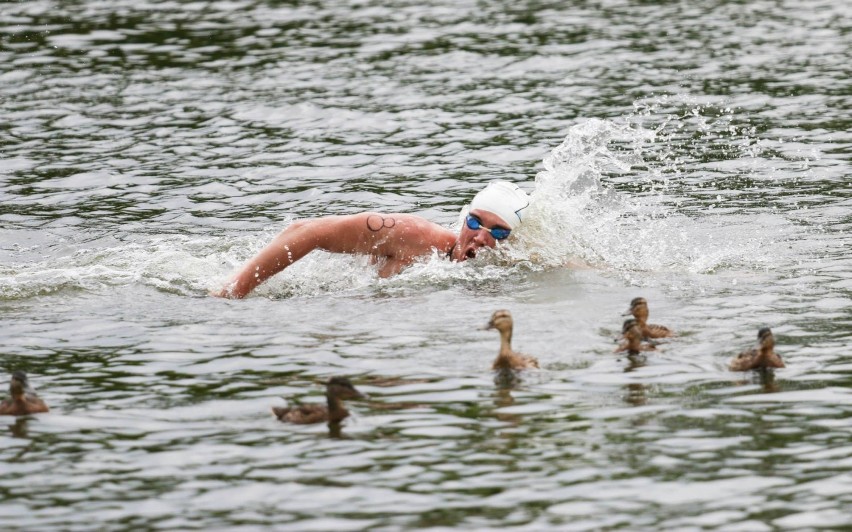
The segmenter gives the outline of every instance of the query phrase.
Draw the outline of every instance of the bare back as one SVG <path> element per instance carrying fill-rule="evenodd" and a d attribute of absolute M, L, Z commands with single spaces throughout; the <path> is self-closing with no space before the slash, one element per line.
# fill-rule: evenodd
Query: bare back
<path fill-rule="evenodd" d="M 456 234 L 434 223 L 417 216 L 406 214 L 391 214 L 363 213 L 354 216 L 353 224 L 358 225 L 362 221 L 370 233 L 362 236 L 366 247 L 355 252 L 372 255 L 376 260 L 383 259 L 379 272 L 380 276 L 387 277 L 395 274 L 418 258 L 430 254 L 433 249 L 448 253 L 456 241 Z"/>

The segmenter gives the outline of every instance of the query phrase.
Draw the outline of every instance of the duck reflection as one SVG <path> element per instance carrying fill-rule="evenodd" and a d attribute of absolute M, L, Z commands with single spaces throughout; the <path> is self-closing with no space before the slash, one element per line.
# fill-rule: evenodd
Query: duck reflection
<path fill-rule="evenodd" d="M 774 372 L 770 369 L 761 369 L 756 372 L 756 377 L 765 393 L 775 393 L 781 390 L 780 384 L 776 381 Z"/>
<path fill-rule="evenodd" d="M 28 427 L 31 418 L 25 417 L 16 417 L 14 422 L 9 424 L 8 429 L 14 438 L 29 440 L 26 444 L 22 446 L 11 447 L 7 450 L 13 453 L 8 456 L 7 462 L 11 463 L 23 459 L 32 449 L 34 445 L 34 440 L 30 437 Z"/>
<path fill-rule="evenodd" d="M 775 393 L 781 391 L 781 387 L 779 383 L 776 379 L 775 375 L 771 368 L 761 368 L 752 372 L 742 379 L 733 382 L 737 385 L 760 385 L 762 393 Z"/>
<path fill-rule="evenodd" d="M 513 426 L 517 426 L 520 424 L 522 417 L 518 414 L 499 412 L 500 409 L 512 406 L 515 402 L 511 387 L 497 387 L 495 391 L 494 400 L 494 404 L 497 411 L 494 412 L 494 417 L 499 420 L 510 424 Z"/>
<path fill-rule="evenodd" d="M 647 385 L 640 383 L 631 383 L 624 386 L 625 392 L 624 401 L 634 406 L 641 406 L 647 404 Z M 641 354 L 637 353 L 627 355 L 628 364 L 624 369 L 624 373 L 630 373 L 646 365 L 647 361 L 646 357 Z"/>
<path fill-rule="evenodd" d="M 13 437 L 18 438 L 29 438 L 28 427 L 29 419 L 25 417 L 17 417 L 12 424 L 8 425 L 9 430 Z"/>
<path fill-rule="evenodd" d="M 503 368 L 494 371 L 494 384 L 498 390 L 510 390 L 516 388 L 522 381 L 522 380 L 518 372 L 510 369 Z"/>
<path fill-rule="evenodd" d="M 625 367 L 624 370 L 625 373 L 629 373 L 643 367 L 647 364 L 647 357 L 640 353 L 632 353 L 627 355 L 627 359 L 628 363 Z"/>
<path fill-rule="evenodd" d="M 341 424 L 340 422 L 329 422 L 327 425 L 329 433 L 329 438 L 334 439 L 345 439 L 342 433 Z"/>
<path fill-rule="evenodd" d="M 624 398 L 625 402 L 634 406 L 642 406 L 648 403 L 647 390 L 646 385 L 639 383 L 631 383 L 624 386 L 625 392 Z"/>
<path fill-rule="evenodd" d="M 515 403 L 514 397 L 512 396 L 511 389 L 507 388 L 497 388 L 495 393 L 494 400 L 495 405 L 499 408 L 511 406 Z"/>

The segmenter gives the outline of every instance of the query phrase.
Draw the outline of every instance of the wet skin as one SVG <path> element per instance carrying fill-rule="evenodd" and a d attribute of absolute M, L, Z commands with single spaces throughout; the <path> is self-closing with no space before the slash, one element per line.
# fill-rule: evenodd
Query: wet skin
<path fill-rule="evenodd" d="M 476 256 L 482 248 L 495 248 L 497 241 L 489 232 L 482 228 L 475 230 L 469 228 L 464 223 L 452 252 L 451 258 L 456 261 L 462 261 L 476 257 Z M 490 212 L 482 210 L 474 209 L 469 214 L 479 219 L 483 226 L 489 228 L 497 227 L 509 229 L 509 227 L 502 218 Z"/>
<path fill-rule="evenodd" d="M 435 249 L 459 262 L 475 257 L 483 247 L 493 248 L 497 242 L 485 228 L 473 230 L 464 225 L 458 235 L 447 229 L 418 216 L 407 214 L 382 214 L 369 212 L 346 216 L 332 216 L 294 222 L 280 233 L 273 241 L 240 268 L 222 289 L 211 293 L 220 297 L 243 298 L 268 278 L 283 270 L 309 253 L 317 249 L 335 253 L 353 253 L 370 255 L 379 268 L 380 277 L 388 277 L 396 274 L 419 258 L 431 254 Z M 508 225 L 498 216 L 487 211 L 475 209 L 470 214 L 479 218 L 483 226 L 488 228 L 499 227 L 508 229 Z"/>

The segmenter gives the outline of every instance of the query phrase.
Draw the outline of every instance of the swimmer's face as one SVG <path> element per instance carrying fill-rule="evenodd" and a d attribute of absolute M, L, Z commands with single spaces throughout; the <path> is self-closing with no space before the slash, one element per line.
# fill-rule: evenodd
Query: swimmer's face
<path fill-rule="evenodd" d="M 463 223 L 457 244 L 454 249 L 453 255 L 453 259 L 459 261 L 475 258 L 481 248 L 485 247 L 490 248 L 494 248 L 496 244 L 496 240 L 488 231 L 483 228 L 475 230 L 470 229 L 467 224 Z M 481 225 L 487 228 L 492 228 L 497 227 L 507 229 L 511 228 L 502 218 L 491 212 L 479 209 L 475 209 L 468 214 L 479 220 Z"/>

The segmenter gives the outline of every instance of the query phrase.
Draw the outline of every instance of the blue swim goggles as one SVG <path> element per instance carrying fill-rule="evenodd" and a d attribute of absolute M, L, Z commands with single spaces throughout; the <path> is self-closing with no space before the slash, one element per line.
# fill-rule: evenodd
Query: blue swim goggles
<path fill-rule="evenodd" d="M 496 227 L 489 228 L 484 226 L 480 220 L 472 215 L 468 214 L 466 217 L 466 224 L 468 228 L 475 231 L 481 229 L 483 229 L 489 233 L 496 240 L 502 240 L 508 238 L 512 230 L 506 228 Z"/>

